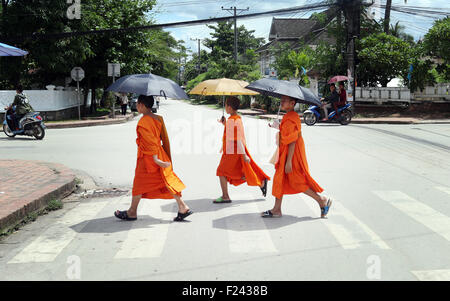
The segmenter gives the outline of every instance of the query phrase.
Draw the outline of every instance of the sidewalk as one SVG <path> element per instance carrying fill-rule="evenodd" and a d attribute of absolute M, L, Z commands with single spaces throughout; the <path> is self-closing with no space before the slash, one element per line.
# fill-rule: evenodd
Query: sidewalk
<path fill-rule="evenodd" d="M 124 116 L 120 115 L 116 115 L 116 118 L 102 117 L 93 119 L 75 121 L 71 121 L 63 122 L 65 121 L 57 122 L 51 122 L 45 123 L 46 127 L 50 129 L 74 128 L 77 127 L 85 127 L 101 125 L 107 125 L 124 123 L 134 119 L 134 113 Z"/>
<path fill-rule="evenodd" d="M 415 117 L 375 117 L 371 118 L 352 118 L 351 123 L 356 124 L 450 124 L 450 119 L 423 119 Z M 255 116 L 262 119 L 276 119 L 277 114 L 261 114 L 257 111 L 254 111 L 250 109 L 238 111 L 243 115 L 251 116 Z M 279 118 L 281 119 L 285 113 L 281 112 Z M 300 118 L 303 115 L 300 113 Z M 303 117 L 302 120 L 303 123 Z"/>
<path fill-rule="evenodd" d="M 69 169 L 62 165 L 36 161 L 8 160 L 0 160 L 0 231 L 19 222 L 29 214 L 45 207 L 49 201 L 60 199 L 74 191 L 76 185 L 75 174 Z"/>

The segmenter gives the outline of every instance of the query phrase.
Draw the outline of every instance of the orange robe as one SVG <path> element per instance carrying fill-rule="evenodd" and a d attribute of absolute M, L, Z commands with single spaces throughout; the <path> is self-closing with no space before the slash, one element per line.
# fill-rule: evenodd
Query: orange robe
<path fill-rule="evenodd" d="M 246 146 L 243 124 L 240 115 L 235 115 L 229 117 L 226 123 L 223 136 L 223 147 L 222 152 L 223 152 L 220 163 L 217 169 L 216 175 L 226 177 L 228 182 L 233 185 L 237 186 L 247 182 L 247 186 L 261 186 L 265 179 L 270 180 L 270 179 L 254 161 L 251 156 Z M 245 162 L 241 153 L 240 153 L 237 145 L 239 140 L 241 142 L 247 155 L 251 159 L 250 163 Z"/>
<path fill-rule="evenodd" d="M 155 163 L 153 159 L 153 155 L 157 155 L 160 160 L 167 162 L 171 162 L 170 155 L 170 147 L 168 143 L 167 135 L 162 117 L 158 120 L 144 115 L 139 121 L 137 127 L 137 137 L 136 142 L 138 146 L 137 165 L 136 167 L 132 193 L 133 196 L 140 195 L 146 199 L 172 199 L 174 194 L 181 196 L 181 191 L 186 187 L 173 171 L 172 165 L 167 168 L 162 168 Z"/>
<path fill-rule="evenodd" d="M 295 194 L 304 192 L 309 189 L 309 188 L 318 193 L 322 192 L 323 190 L 310 175 L 306 157 L 304 142 L 301 133 L 301 121 L 299 115 L 294 110 L 284 115 L 280 127 L 279 138 L 279 156 L 278 161 L 275 165 L 276 172 L 275 172 L 272 191 L 273 196 L 280 198 L 285 194 Z M 294 142 L 296 142 L 295 149 L 292 160 L 292 172 L 288 174 L 285 173 L 285 168 L 288 152 L 289 144 Z"/>

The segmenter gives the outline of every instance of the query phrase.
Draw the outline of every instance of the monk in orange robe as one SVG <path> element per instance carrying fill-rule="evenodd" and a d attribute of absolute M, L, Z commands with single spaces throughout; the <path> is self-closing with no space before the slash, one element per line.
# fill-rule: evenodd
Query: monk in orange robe
<path fill-rule="evenodd" d="M 321 217 L 325 218 L 332 203 L 331 199 L 319 194 L 323 191 L 322 187 L 310 176 L 308 165 L 306 158 L 305 145 L 301 133 L 301 121 L 299 115 L 294 110 L 296 100 L 287 96 L 283 96 L 281 100 L 281 107 L 286 113 L 283 118 L 280 126 L 280 130 L 277 136 L 278 152 L 279 156 L 275 166 L 276 171 L 274 177 L 272 192 L 276 199 L 273 209 L 265 211 L 260 215 L 263 217 L 282 217 L 281 206 L 283 195 L 290 194 L 304 193 L 317 201 L 321 209 Z"/>
<path fill-rule="evenodd" d="M 117 218 L 125 220 L 137 220 L 137 210 L 139 203 L 142 198 L 149 199 L 176 199 L 179 208 L 178 215 L 173 221 L 181 221 L 188 216 L 193 213 L 181 198 L 181 191 L 186 187 L 173 171 L 171 160 L 170 146 L 163 118 L 151 112 L 155 99 L 151 96 L 145 96 L 141 95 L 138 99 L 137 106 L 138 112 L 143 114 L 137 125 L 137 137 L 136 141 L 138 146 L 137 164 L 132 192 L 132 202 L 130 208 L 126 211 L 120 211 L 118 210 L 114 213 Z"/>
<path fill-rule="evenodd" d="M 241 117 L 237 113 L 240 103 L 239 99 L 235 97 L 229 97 L 226 101 L 226 112 L 231 115 L 226 122 L 224 116 L 220 122 L 225 126 L 223 137 L 222 157 L 216 173 L 220 180 L 220 184 L 222 189 L 222 196 L 213 201 L 216 203 L 230 203 L 231 201 L 228 192 L 228 183 L 238 186 L 246 182 L 248 186 L 259 186 L 264 196 L 266 196 L 267 190 L 267 184 L 270 179 L 254 161 L 248 151 L 245 140 L 244 130 Z"/>

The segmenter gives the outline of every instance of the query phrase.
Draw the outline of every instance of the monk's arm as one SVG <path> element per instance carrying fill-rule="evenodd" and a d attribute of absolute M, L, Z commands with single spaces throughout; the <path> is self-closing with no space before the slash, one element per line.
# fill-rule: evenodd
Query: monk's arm
<path fill-rule="evenodd" d="M 250 160 L 245 151 L 245 149 L 243 144 L 241 140 L 238 140 L 237 142 L 238 154 L 242 154 L 242 158 L 243 156 L 244 161 L 249 162 L 250 162 Z"/>
<path fill-rule="evenodd" d="M 292 161 L 295 149 L 296 142 L 293 142 L 289 144 L 288 148 L 288 152 L 286 162 L 286 167 L 285 169 L 286 173 L 290 173 L 292 170 Z"/>
<path fill-rule="evenodd" d="M 161 138 L 163 146 L 163 148 L 169 157 L 172 162 L 171 154 L 170 145 L 167 132 L 164 121 L 161 117 L 162 126 L 161 133 Z"/>

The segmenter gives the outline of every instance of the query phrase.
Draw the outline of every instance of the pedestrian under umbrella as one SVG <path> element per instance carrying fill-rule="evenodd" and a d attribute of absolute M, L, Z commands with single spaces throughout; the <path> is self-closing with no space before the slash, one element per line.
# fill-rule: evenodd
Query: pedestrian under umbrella
<path fill-rule="evenodd" d="M 173 171 L 172 160 L 170 153 L 170 146 L 168 137 L 163 118 L 153 113 L 152 109 L 154 102 L 153 96 L 140 95 L 138 99 L 137 108 L 139 113 L 144 114 L 137 124 L 137 137 L 136 141 L 138 148 L 137 162 L 133 184 L 132 195 L 132 201 L 129 209 L 124 211 L 115 210 L 114 215 L 121 220 L 133 221 L 137 219 L 137 212 L 138 206 L 142 198 L 147 199 L 175 199 L 178 205 L 178 214 L 173 221 L 182 221 L 187 217 L 193 213 L 181 197 L 181 191 L 186 188 L 184 184 Z"/>
<path fill-rule="evenodd" d="M 273 183 L 272 194 L 275 198 L 275 204 L 273 208 L 260 214 L 264 218 L 282 217 L 281 205 L 284 195 L 303 193 L 313 198 L 320 206 L 322 219 L 326 217 L 332 202 L 331 198 L 321 195 L 323 188 L 314 180 L 310 174 L 306 156 L 305 145 L 301 133 L 301 121 L 299 116 L 294 110 L 296 102 L 313 103 L 319 102 L 318 98 L 307 89 L 293 83 L 278 80 L 262 79 L 245 87 L 272 96 L 281 98 L 280 104 L 280 108 L 286 112 L 279 127 L 279 131 L 277 134 L 277 156 L 275 160 L 275 173 Z"/>

